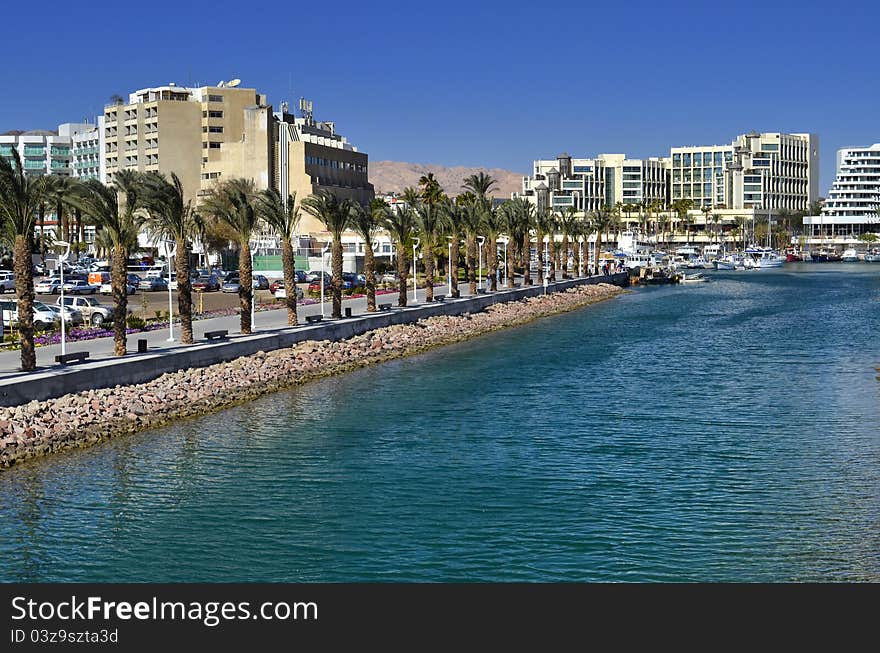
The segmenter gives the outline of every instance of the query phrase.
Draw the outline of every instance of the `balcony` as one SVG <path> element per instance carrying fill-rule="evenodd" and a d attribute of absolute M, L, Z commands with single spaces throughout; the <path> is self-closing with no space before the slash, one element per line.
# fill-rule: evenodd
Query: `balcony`
<path fill-rule="evenodd" d="M 24 168 L 27 170 L 45 170 L 45 161 L 38 161 L 26 160 L 24 163 Z"/>
<path fill-rule="evenodd" d="M 0 156 L 7 157 L 13 157 L 13 146 L 0 146 Z"/>
<path fill-rule="evenodd" d="M 27 145 L 24 149 L 24 156 L 29 157 L 37 157 L 35 156 L 45 157 L 46 153 L 45 147 L 27 147 Z"/>
<path fill-rule="evenodd" d="M 51 156 L 56 157 L 70 157 L 70 148 L 62 148 L 52 147 L 50 152 Z"/>
<path fill-rule="evenodd" d="M 52 160 L 50 166 L 52 170 L 61 169 L 67 169 L 71 167 L 68 161 Z"/>

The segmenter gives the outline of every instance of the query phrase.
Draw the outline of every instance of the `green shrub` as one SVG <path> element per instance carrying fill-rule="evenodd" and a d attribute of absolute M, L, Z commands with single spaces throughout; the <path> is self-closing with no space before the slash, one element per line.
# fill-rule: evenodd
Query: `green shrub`
<path fill-rule="evenodd" d="M 145 320 L 139 317 L 133 315 L 129 315 L 126 321 L 127 327 L 133 329 L 143 329 L 146 324 Z"/>

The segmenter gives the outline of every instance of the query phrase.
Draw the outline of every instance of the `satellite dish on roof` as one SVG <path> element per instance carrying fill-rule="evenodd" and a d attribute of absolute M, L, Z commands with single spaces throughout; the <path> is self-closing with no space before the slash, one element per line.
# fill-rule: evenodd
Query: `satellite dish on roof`
<path fill-rule="evenodd" d="M 236 87 L 240 85 L 241 81 L 241 80 L 237 78 L 232 80 L 231 80 L 226 83 L 226 86 L 231 88 Z"/>
<path fill-rule="evenodd" d="M 223 88 L 224 87 L 226 83 L 222 80 L 217 83 L 217 87 L 219 88 Z"/>

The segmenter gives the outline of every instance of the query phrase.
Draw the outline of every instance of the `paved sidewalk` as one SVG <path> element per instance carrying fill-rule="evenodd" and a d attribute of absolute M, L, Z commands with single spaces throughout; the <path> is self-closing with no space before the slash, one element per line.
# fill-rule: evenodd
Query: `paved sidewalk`
<path fill-rule="evenodd" d="M 182 347 L 179 341 L 179 324 L 174 325 L 175 342 L 168 342 L 169 330 L 165 329 L 128 335 L 128 352 L 137 352 L 138 339 L 146 339 L 149 353 Z M 240 315 L 234 315 L 193 321 L 194 342 L 204 342 L 204 332 L 225 329 L 233 337 L 240 334 Z M 112 336 L 90 340 L 65 343 L 67 352 L 89 351 L 89 361 L 114 357 L 114 342 Z M 256 312 L 254 334 L 287 327 L 287 310 L 281 309 Z M 20 350 L 0 352 L 0 378 L 8 379 L 27 374 L 20 371 Z M 38 369 L 48 369 L 59 366 L 53 359 L 61 352 L 61 344 L 36 347 Z M 366 314 L 366 297 L 343 300 L 343 310 L 350 306 L 353 316 Z M 298 306 L 298 318 L 301 323 L 307 315 L 321 315 L 321 305 L 317 303 Z M 377 295 L 377 303 L 390 303 L 397 306 L 398 293 Z M 409 307 L 424 301 L 424 289 L 418 290 L 418 303 L 413 304 L 411 288 L 408 293 Z M 459 284 L 461 298 L 469 297 L 467 284 Z M 449 295 L 445 286 L 434 287 L 435 295 Z M 332 303 L 328 301 L 324 305 L 324 313 L 328 318 L 332 311 Z"/>

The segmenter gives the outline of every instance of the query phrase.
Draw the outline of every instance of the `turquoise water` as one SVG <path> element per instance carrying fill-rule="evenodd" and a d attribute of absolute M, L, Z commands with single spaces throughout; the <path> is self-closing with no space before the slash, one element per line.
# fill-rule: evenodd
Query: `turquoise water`
<path fill-rule="evenodd" d="M 880 267 L 819 265 L 715 275 L 711 284 L 643 289 L 588 309 L 281 393 L 226 412 L 0 472 L 0 581 L 725 581 L 880 580 L 880 385 L 875 368 L 880 361 Z"/>

